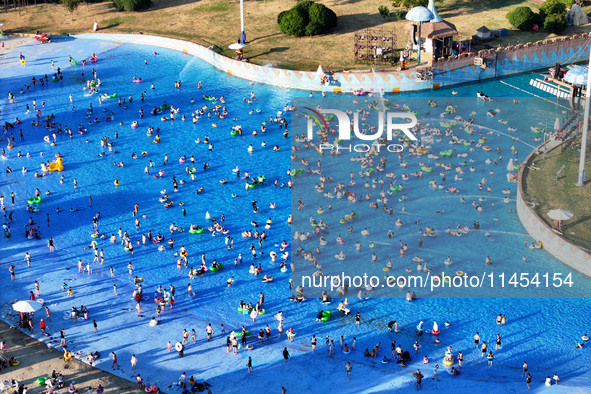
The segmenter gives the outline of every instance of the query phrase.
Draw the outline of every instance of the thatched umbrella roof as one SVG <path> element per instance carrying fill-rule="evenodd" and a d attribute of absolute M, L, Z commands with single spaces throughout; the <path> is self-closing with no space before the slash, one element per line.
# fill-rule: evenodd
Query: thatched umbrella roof
<path fill-rule="evenodd" d="M 431 22 L 422 24 L 422 35 L 430 39 L 437 39 L 445 37 L 453 36 L 458 34 L 457 28 L 453 24 L 446 21 L 441 22 Z M 414 22 L 407 24 L 406 31 L 410 37 L 411 31 L 411 26 L 419 24 Z"/>

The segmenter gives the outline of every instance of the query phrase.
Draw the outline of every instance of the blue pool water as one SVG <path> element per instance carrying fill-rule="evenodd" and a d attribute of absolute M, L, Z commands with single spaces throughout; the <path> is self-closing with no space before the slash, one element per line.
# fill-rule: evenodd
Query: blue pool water
<path fill-rule="evenodd" d="M 2 318 L 14 324 L 14 315 L 9 314 L 11 300 L 27 298 L 35 280 L 40 281 L 41 295 L 53 312 L 50 331 L 54 340 L 60 328 L 65 328 L 72 350 L 84 355 L 97 349 L 102 355 L 99 367 L 110 371 L 109 352 L 117 352 L 122 369 L 115 372 L 132 379 L 128 359 L 136 353 L 143 378 L 172 393 L 176 388 L 167 388 L 183 371 L 212 383 L 214 392 L 277 392 L 283 385 L 290 391 L 374 392 L 414 387 L 410 372 L 419 367 L 430 376 L 435 361 L 439 362 L 448 344 L 464 352 L 464 375 L 453 379 L 443 372 L 438 385 L 425 381 L 424 388 L 431 391 L 461 387 L 473 389 L 519 391 L 526 387 L 519 375 L 522 361 L 528 360 L 537 390 L 543 388 L 543 377 L 558 373 L 566 387 L 588 387 L 588 349 L 576 350 L 573 346 L 586 329 L 591 306 L 585 299 L 519 299 L 531 295 L 515 292 L 516 299 L 421 299 L 410 304 L 400 298 L 357 300 L 351 291 L 350 308 L 362 315 L 363 324 L 356 328 L 351 317 L 334 316 L 328 323 L 316 323 L 315 316 L 322 307 L 313 299 L 300 303 L 288 302 L 290 273 L 283 273 L 267 257 L 283 239 L 291 242 L 291 230 L 312 231 L 306 222 L 315 212 L 297 215 L 292 229 L 286 222 L 299 189 L 308 208 L 313 208 L 319 195 L 310 188 L 317 180 L 310 174 L 295 178 L 295 189 L 273 186 L 271 181 L 289 182 L 291 141 L 277 124 L 269 124 L 266 132 L 254 137 L 249 134 L 296 96 L 307 97 L 307 92 L 287 91 L 232 78 L 191 57 L 165 49 L 97 41 L 63 39 L 46 46 L 34 43 L 9 52 L 0 61 L 1 123 L 19 118 L 24 122 L 15 128 L 16 144 L 2 163 L 15 169 L 12 174 L 0 173 L 0 190 L 9 211 L 14 209 L 11 240 L 3 239 L 0 260 L 6 290 L 1 294 Z M 490 252 L 499 258 L 494 270 L 523 271 L 522 254 L 541 271 L 570 272 L 544 252 L 521 247 L 527 238 L 516 217 L 506 211 L 515 204 L 499 202 L 494 213 L 485 211 L 478 220 L 492 232 L 492 242 L 479 232 L 451 240 L 442 235 L 425 244 L 422 255 L 434 270 L 443 255 L 452 254 L 466 273 L 484 264 L 482 254 Z M 235 247 L 228 251 L 223 235 L 174 233 L 175 247 L 159 253 L 157 244 L 135 245 L 133 256 L 106 238 L 97 240 L 107 259 L 104 266 L 91 262 L 93 275 L 77 274 L 76 261 L 92 262 L 91 239 L 92 217 L 100 211 L 99 232 L 114 235 L 122 227 L 135 243 L 149 230 L 170 239 L 169 224 L 207 226 L 206 212 L 219 219 L 223 213 Z M 421 193 L 421 198 L 407 203 L 403 222 L 419 215 L 438 229 L 459 222 L 470 225 L 475 215 L 469 202 L 460 206 L 458 196 L 429 191 L 425 179 L 409 187 L 408 196 Z M 261 346 L 252 338 L 255 349 L 235 356 L 225 353 L 225 336 L 219 336 L 222 324 L 230 330 L 244 325 L 254 333 L 268 324 L 276 334 L 277 321 L 272 316 L 280 310 L 285 312 L 284 331 L 291 326 L 298 333 L 294 342 L 273 338 L 274 344 Z M 249 247 L 256 240 L 241 238 L 241 231 L 252 228 L 251 220 L 263 224 L 269 217 L 273 221 L 259 259 L 264 272 L 276 278 L 265 285 L 247 271 L 252 260 Z M 382 341 L 382 357 L 393 339 L 409 351 L 417 338 L 423 349 L 406 368 L 364 358 L 360 351 Z M 83 89 L 92 65 L 68 67 L 67 57 L 88 58 L 94 49 L 100 60 L 94 66 L 102 83 L 101 92 L 118 93 L 118 98 L 134 97 L 126 110 L 113 98 L 100 104 Z M 506 105 L 495 119 L 487 119 L 478 107 L 478 123 L 496 129 L 498 116 L 528 126 L 531 118 L 554 120 L 556 107 L 540 99 L 527 106 L 530 118 L 519 119 L 519 112 Z M 43 116 L 53 113 L 56 121 L 73 129 L 73 137 L 58 133 L 55 148 L 43 141 L 47 129 L 30 125 L 35 114 L 25 115 L 25 105 L 46 100 Z M 189 251 L 189 266 L 199 267 L 201 253 L 226 265 L 222 271 L 189 280 L 187 268 L 177 269 L 175 254 L 183 244 Z M 148 327 L 148 321 L 155 313 L 152 295 L 159 284 L 176 286 L 174 310 L 167 308 L 158 327 Z M 194 126 L 189 113 L 209 103 L 202 95 L 225 96 L 229 115 L 224 119 L 212 120 L 203 115 Z M 488 369 L 470 340 L 476 330 L 491 345 L 497 332 L 503 336 L 504 348 L 495 352 L 495 366 Z M 458 96 L 473 97 L 478 89 L 492 95 L 520 94 L 497 81 L 435 91 L 441 97 L 456 89 Z M 18 90 L 33 77 L 51 73 L 50 59 L 64 70 L 64 80 L 20 95 Z M 376 254 L 397 256 L 398 236 L 413 245 L 415 228 L 409 225 L 391 239 L 376 239 Z M 334 356 L 328 357 L 323 337 L 357 339 L 357 354 L 344 355 L 338 348 Z M 167 342 L 177 343 L 184 328 L 197 330 L 198 345 L 188 345 L 183 359 L 165 349 Z M 453 323 L 441 333 L 441 344 L 434 344 L 430 335 L 415 338 L 414 327 L 423 319 L 429 328 L 433 321 Z M 63 156 L 65 171 L 34 179 L 41 162 L 40 150 L 49 161 L 57 152 Z M 476 173 L 465 173 L 461 195 L 478 196 L 473 186 L 489 167 L 481 163 L 493 153 L 479 156 Z M 360 208 L 362 225 L 377 234 L 390 226 L 390 216 L 371 215 L 368 208 Z M 263 290 L 266 312 L 255 321 L 235 311 L 240 301 L 256 302 Z M 248 191 L 231 170 L 237 166 L 253 175 L 265 174 L 268 184 Z M 165 101 L 181 109 L 175 121 L 164 121 L 148 112 Z M 144 278 L 143 317 L 138 319 L 132 295 L 134 275 Z M 38 189 L 51 192 L 39 206 L 39 214 L 26 213 L 26 201 Z M 22 228 L 31 215 L 41 228 L 42 241 L 26 240 Z M 67 317 L 72 306 L 82 304 L 90 308 L 90 321 L 75 321 Z M 572 272 L 579 294 L 557 291 L 555 296 L 582 296 L 589 287 L 588 280 Z M 195 157 L 196 179 L 192 181 L 178 161 L 180 156 Z M 510 187 L 515 196 L 515 187 L 504 182 L 503 167 L 491 182 L 496 198 L 502 188 Z M 161 144 L 154 144 L 146 133 L 148 126 L 160 127 Z M 166 210 L 158 201 L 164 188 L 176 205 Z M 109 137 L 119 155 L 100 148 L 100 138 Z M 101 122 L 90 124 L 85 115 L 90 102 Z M 350 360 L 354 366 L 353 381 L 346 382 L 343 365 Z M 505 136 L 490 136 L 505 151 L 513 144 Z M 389 333 L 385 324 L 396 319 L 403 328 L 399 334 Z M 205 326 L 211 321 L 217 333 L 212 342 L 205 339 Z M 527 89 L 528 75 L 504 80 Z M 326 160 L 327 172 L 339 171 L 341 159 Z M 333 238 L 323 253 L 329 261 L 337 251 Z M 498 328 L 493 320 L 498 313 L 507 314 L 508 324 Z M 230 127 L 242 124 L 245 136 L 230 137 Z M 293 358 L 284 366 L 280 350 L 287 346 Z M 251 355 L 256 373 L 247 376 L 244 366 Z M 137 202 L 141 227 L 136 230 L 132 210 Z M 8 266 L 16 265 L 17 281 L 9 282 Z M 187 181 L 174 193 L 171 176 Z M 64 282 L 75 291 L 72 299 L 67 298 L 61 287 Z M 56 253 L 47 252 L 47 237 L 54 237 Z M 328 214 L 332 222 L 350 209 L 339 205 L 341 212 Z M 412 252 L 399 264 L 413 269 Z M 314 333 L 320 346 L 313 354 L 309 344 Z M 7 103 L 8 90 L 16 93 L 19 103 Z M 257 100 L 251 105 L 242 100 L 254 90 Z M 28 269 L 23 259 L 26 251 L 32 255 L 32 268 Z M 209 135 L 214 151 L 206 144 L 193 142 Z M 408 104 L 426 109 L 426 97 L 419 100 Z M 27 67 L 18 65 L 18 51 L 26 56 Z M 433 360 L 428 368 L 421 365 L 423 353 Z M 260 214 L 252 214 L 251 200 L 257 200 Z M 239 252 L 245 259 L 239 267 L 232 265 Z M 525 158 L 528 147 L 521 143 L 518 156 Z M 140 85 L 130 82 L 134 74 L 145 79 Z M 346 242 L 345 254 L 353 256 L 352 242 Z M 92 334 L 92 319 L 97 320 L 99 334 Z M 228 289 L 225 281 L 233 275 L 236 284 Z M 196 297 L 189 297 L 186 288 L 190 281 Z M 149 176 L 143 173 L 150 160 L 154 163 Z M 9 195 L 16 192 L 16 207 L 11 207 Z M 136 267 L 132 276 L 126 272 L 129 261 Z M 77 134 L 78 124 L 86 126 L 87 134 Z M 416 92 L 412 96 L 428 97 L 434 92 Z M 436 207 L 447 211 L 441 218 L 434 214 Z M 159 170 L 166 171 L 160 180 L 151 176 Z M 146 89 L 148 97 L 142 104 L 138 96 Z M 25 140 L 21 142 L 17 132 L 22 125 Z M 181 90 L 173 88 L 177 80 L 183 81 Z M 18 150 L 32 157 L 16 158 Z M 134 130 L 129 125 L 136 119 L 140 125 Z M 144 107 L 144 118 L 139 118 L 139 106 Z M 118 296 L 113 296 L 113 284 L 118 286 Z M 205 187 L 205 193 L 194 194 L 199 187 Z M 101 120 L 113 111 L 111 121 Z M 108 277 L 112 265 L 116 277 Z M 349 160 L 342 172 L 353 166 Z M 49 341 L 36 332 L 35 338 Z M 203 171 L 204 161 L 212 167 Z M 246 151 L 251 143 L 255 152 Z M 125 167 L 112 166 L 122 161 Z"/>
<path fill-rule="evenodd" d="M 374 164 L 363 168 L 357 159 L 363 155 L 347 149 L 365 142 L 355 138 L 341 143 L 341 155 L 331 156 L 329 146 L 321 159 L 323 175 L 333 177 L 322 192 L 305 193 L 313 190 L 321 175 L 307 174 L 297 175 L 292 197 L 296 202 L 300 197 L 307 206 L 302 210 L 295 209 L 294 234 L 311 231 L 310 218 L 327 222 L 329 231 L 325 236 L 328 243 L 318 256 L 326 274 L 371 275 L 383 279 L 386 262 L 391 259 L 394 269 L 387 275 L 420 274 L 428 282 L 427 273 L 417 269 L 417 257 L 434 270 L 430 275 L 441 274 L 456 276 L 456 271 L 462 271 L 470 275 L 497 279 L 496 286 L 474 286 L 469 291 L 463 286 L 454 290 L 437 288 L 435 292 L 420 290 L 421 296 L 454 297 L 579 297 L 588 295 L 590 288 L 587 278 L 557 264 L 554 258 L 544 250 L 527 248 L 533 241 L 522 226 L 515 212 L 516 183 L 508 182 L 506 177 L 509 160 L 521 162 L 544 135 L 532 133 L 531 127 L 553 123 L 555 119 L 569 116 L 554 104 L 530 98 L 520 98 L 516 105 L 511 98 L 497 98 L 489 103 L 475 97 L 465 98 L 431 97 L 439 105 L 435 108 L 428 106 L 426 98 L 411 97 L 407 98 L 391 97 L 392 105 L 406 105 L 417 112 L 417 117 L 426 129 L 447 130 L 440 124 L 454 122 L 458 124 L 450 128 L 459 141 L 453 145 L 449 136 L 432 136 L 428 130 L 415 132 L 428 152 L 422 155 L 399 158 L 397 153 L 389 153 L 384 146 L 373 159 Z M 318 107 L 355 110 L 364 104 L 365 98 L 293 100 L 298 109 L 293 124 L 295 130 L 306 130 L 306 108 Z M 294 142 L 300 149 L 294 168 L 317 168 L 318 152 Z M 333 187 L 340 182 L 345 182 L 347 191 L 356 193 L 356 202 L 349 201 L 346 197 L 333 199 L 335 194 Z M 527 276 L 534 278 L 536 274 L 543 284 L 538 286 L 511 286 L 507 281 Z M 381 159 L 386 160 L 385 170 L 361 179 L 359 172 L 378 165 Z M 382 190 L 388 200 L 386 205 L 394 211 L 390 214 L 383 211 L 381 201 L 378 209 L 368 205 L 379 197 Z M 555 274 L 573 284 L 557 288 L 546 284 L 546 277 L 552 282 Z M 320 245 L 317 235 L 300 244 L 309 252 Z M 378 113 L 373 108 L 364 123 L 366 128 L 378 124 Z M 468 234 L 450 235 L 448 229 L 455 230 L 458 224 L 471 230 Z M 439 234 L 430 238 L 418 230 L 433 227 Z M 412 176 L 424 166 L 430 166 L 433 172 L 425 172 L 423 178 Z M 339 223 L 351 211 L 356 211 L 360 218 Z M 400 296 L 401 291 L 396 287 L 378 296 Z M 408 245 L 408 252 L 401 258 L 399 240 Z M 475 120 L 467 129 L 456 117 Z M 404 191 L 390 192 L 390 185 L 404 185 Z M 445 114 L 446 104 L 457 107 L 452 115 Z M 340 250 L 348 257 L 343 261 L 333 257 Z M 450 157 L 440 157 L 440 151 L 455 150 Z M 341 234 L 345 243 L 341 247 L 335 242 Z M 492 265 L 485 265 L 487 255 L 494 261 Z M 351 171 L 354 175 L 355 185 L 349 184 Z M 301 160 L 306 159 L 312 164 L 302 167 Z M 480 231 L 474 231 L 474 222 L 480 223 Z M 486 114 L 489 109 L 499 113 L 492 116 Z M 368 228 L 369 235 L 364 236 L 359 232 Z M 448 265 L 443 262 L 450 256 L 453 263 Z M 399 218 L 404 224 L 398 228 L 395 223 Z M 483 210 L 478 214 L 475 204 L 481 205 Z M 391 239 L 387 236 L 389 229 L 395 232 Z M 424 241 L 423 247 L 416 246 L 420 238 Z M 432 181 L 442 187 L 433 190 Z M 395 179 L 387 179 L 386 174 L 396 175 Z M 362 250 L 355 250 L 359 240 Z M 328 138 L 332 145 L 336 135 Z M 371 262 L 374 252 L 378 261 Z M 322 205 L 324 213 L 316 212 Z M 310 275 L 309 269 L 301 274 Z M 401 179 L 405 173 L 409 180 Z M 326 192 L 334 196 L 327 199 Z M 506 288 L 500 288 L 503 280 Z M 347 230 L 352 225 L 354 232 Z"/>

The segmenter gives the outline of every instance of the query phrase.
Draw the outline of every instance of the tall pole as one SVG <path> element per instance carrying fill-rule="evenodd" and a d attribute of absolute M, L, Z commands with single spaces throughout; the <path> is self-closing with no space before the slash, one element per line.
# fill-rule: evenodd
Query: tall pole
<path fill-rule="evenodd" d="M 591 98 L 591 49 L 590 47 L 589 67 L 587 79 L 587 83 L 585 103 L 584 116 L 583 128 L 582 133 L 582 140 L 581 144 L 580 157 L 579 169 L 577 186 L 584 186 L 585 174 L 585 160 L 586 154 L 587 136 L 589 125 L 589 121 Z"/>
<path fill-rule="evenodd" d="M 419 29 L 418 46 L 418 66 L 420 66 L 421 58 L 421 27 L 422 23 L 423 22 L 419 21 Z"/>
<path fill-rule="evenodd" d="M 244 23 L 244 0 L 240 0 L 240 4 L 241 24 L 241 37 L 242 43 L 246 44 L 246 39 Z"/>

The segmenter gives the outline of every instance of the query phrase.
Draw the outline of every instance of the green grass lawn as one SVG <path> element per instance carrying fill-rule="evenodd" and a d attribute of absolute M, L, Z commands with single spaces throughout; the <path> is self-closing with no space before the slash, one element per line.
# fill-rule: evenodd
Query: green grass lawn
<path fill-rule="evenodd" d="M 575 186 L 578 176 L 580 138 L 578 144 L 574 144 L 563 153 L 559 147 L 547 153 L 544 161 L 543 154 L 539 154 L 533 159 L 535 167 L 541 170 L 526 170 L 525 186 L 524 190 L 526 201 L 532 201 L 536 203 L 534 210 L 545 222 L 551 226 L 553 222 L 547 215 L 547 211 L 560 208 L 569 210 L 575 215 L 572 219 L 563 223 L 567 225 L 564 235 L 568 240 L 591 251 L 591 146 L 587 150 L 586 170 L 587 180 L 584 187 Z M 567 165 L 556 181 L 555 179 L 556 173 L 563 165 Z"/>
<path fill-rule="evenodd" d="M 12 9 L 5 13 L 0 13 L 0 21 L 7 32 L 30 33 L 40 30 L 53 34 L 91 32 L 93 20 L 97 19 L 102 33 L 135 33 L 154 34 L 188 40 L 204 45 L 220 48 L 228 57 L 235 54 L 227 48 L 240 37 L 240 0 L 200 0 L 192 3 L 187 0 L 154 0 L 152 8 L 141 12 L 118 12 L 110 1 L 81 4 L 72 15 L 61 4 L 43 3 L 19 11 Z M 338 26 L 328 34 L 312 37 L 287 37 L 280 33 L 277 23 L 277 14 L 297 4 L 296 0 L 260 0 L 244 2 L 246 34 L 249 44 L 245 51 L 245 57 L 256 64 L 314 71 L 320 63 L 326 71 L 374 68 L 372 62 L 356 63 L 354 56 L 354 31 L 366 29 L 393 31 L 396 38 L 396 48 L 406 48 L 407 38 L 405 27 L 409 21 L 382 17 L 377 10 L 380 5 L 391 5 L 388 0 L 317 0 L 336 12 L 338 19 Z M 484 25 L 491 29 L 508 28 L 509 35 L 491 42 L 491 46 L 514 44 L 545 39 L 553 36 L 543 32 L 522 32 L 512 29 L 504 15 L 518 6 L 528 6 L 537 12 L 539 5 L 529 0 L 444 0 L 436 5 L 438 12 L 442 18 L 456 25 L 460 38 L 472 37 L 480 26 Z M 570 35 L 590 30 L 588 26 L 577 28 L 568 28 L 563 35 Z M 386 69 L 399 65 L 377 64 L 377 68 Z M 393 14 L 396 9 L 389 7 Z M 585 8 L 589 13 L 591 6 Z"/>

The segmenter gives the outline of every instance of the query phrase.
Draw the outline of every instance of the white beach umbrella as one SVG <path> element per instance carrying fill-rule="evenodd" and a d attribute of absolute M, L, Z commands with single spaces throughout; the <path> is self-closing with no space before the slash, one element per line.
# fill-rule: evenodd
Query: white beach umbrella
<path fill-rule="evenodd" d="M 563 209 L 554 209 L 556 210 L 552 210 L 547 213 L 548 217 L 549 217 L 554 220 L 561 220 L 561 221 L 570 219 L 574 216 L 573 213 L 567 210 Z"/>
<path fill-rule="evenodd" d="M 316 73 L 317 73 L 318 76 L 322 78 L 325 74 L 325 73 L 321 65 L 319 65 Z"/>
<path fill-rule="evenodd" d="M 589 70 L 588 66 L 576 66 L 567 71 L 563 78 L 565 82 L 577 85 L 586 85 L 588 76 Z"/>
<path fill-rule="evenodd" d="M 242 43 L 234 43 L 229 46 L 230 49 L 235 50 L 239 50 L 245 47 L 246 45 Z"/>
<path fill-rule="evenodd" d="M 18 312 L 29 313 L 35 312 L 41 309 L 42 308 L 42 304 L 36 301 L 33 301 L 28 300 L 24 301 L 19 301 L 12 305 L 13 309 Z"/>

